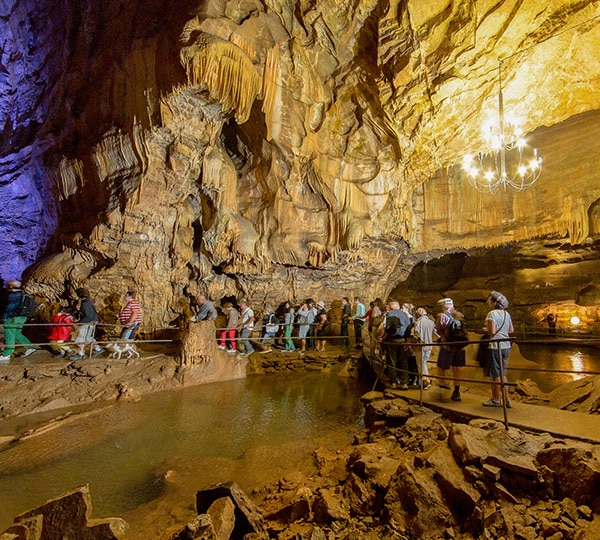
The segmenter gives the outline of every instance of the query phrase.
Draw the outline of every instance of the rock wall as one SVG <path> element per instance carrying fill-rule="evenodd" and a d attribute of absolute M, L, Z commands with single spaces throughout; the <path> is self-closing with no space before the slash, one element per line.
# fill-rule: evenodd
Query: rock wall
<path fill-rule="evenodd" d="M 371 0 L 298 2 L 225 1 L 190 2 L 173 9 L 164 0 L 124 5 L 114 0 L 103 7 L 67 2 L 62 10 L 43 2 L 6 5 L 3 21 L 5 75 L 0 81 L 14 106 L 1 109 L 5 136 L 1 146 L 3 248 L 2 276 L 15 278 L 28 263 L 36 263 L 25 272 L 31 289 L 54 301 L 85 281 L 101 308 L 127 288 L 137 288 L 149 324 L 163 326 L 176 319 L 186 298 L 201 290 L 216 298 L 248 296 L 256 307 L 311 296 L 330 302 L 341 296 L 385 297 L 420 262 L 450 251 L 552 235 L 578 243 L 597 236 L 596 133 L 598 65 L 594 55 L 600 37 L 596 2 L 483 2 L 455 3 L 439 0 L 424 8 L 418 1 L 381 3 Z M 499 57 L 502 63 L 506 109 L 517 109 L 545 158 L 544 179 L 529 192 L 494 199 L 469 190 L 455 165 L 466 148 L 485 152 L 479 125 L 497 106 Z"/>

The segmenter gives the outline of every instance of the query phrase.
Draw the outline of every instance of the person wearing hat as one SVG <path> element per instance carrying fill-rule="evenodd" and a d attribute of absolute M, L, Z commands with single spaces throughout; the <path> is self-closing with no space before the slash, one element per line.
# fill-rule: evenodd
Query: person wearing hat
<path fill-rule="evenodd" d="M 496 291 L 492 291 L 487 300 L 487 304 L 490 309 L 486 317 L 486 323 L 484 330 L 490 339 L 496 340 L 505 338 L 507 341 L 491 341 L 488 346 L 491 351 L 490 377 L 492 382 L 492 398 L 482 404 L 485 406 L 492 407 L 502 407 L 500 382 L 502 378 L 506 384 L 508 381 L 506 374 L 511 347 L 511 342 L 508 335 L 514 331 L 511 315 L 506 310 L 509 304 L 507 298 L 501 293 Z M 508 388 L 505 386 L 503 399 L 506 407 L 510 408 L 512 405 L 508 395 Z"/>
<path fill-rule="evenodd" d="M 320 352 L 324 352 L 326 345 L 326 337 L 329 324 L 327 314 L 325 307 L 325 304 L 322 300 L 316 303 L 317 309 L 317 316 L 315 320 L 316 326 L 317 341 L 316 346 L 316 350 Z"/>
<path fill-rule="evenodd" d="M 466 365 L 464 345 L 451 345 L 451 325 L 455 325 L 455 321 L 462 325 L 464 324 L 464 315 L 460 312 L 455 310 L 453 300 L 449 298 L 444 298 L 438 301 L 443 311 L 437 315 L 435 326 L 435 331 L 440 337 L 440 341 L 444 344 L 440 347 L 437 364 L 439 378 L 438 382 L 441 389 L 449 389 L 445 378 L 448 370 L 452 369 L 454 388 L 451 397 L 452 401 L 461 401 L 460 388 L 460 376 L 461 372 L 460 368 Z"/>
<path fill-rule="evenodd" d="M 35 349 L 28 338 L 22 334 L 22 329 L 27 320 L 27 316 L 23 316 L 19 315 L 19 308 L 24 295 L 21 282 L 16 280 L 11 280 L 7 282 L 7 293 L 5 298 L 1 316 L 4 321 L 5 347 L 0 359 L 0 363 L 8 363 L 15 349 L 15 344 L 19 343 L 25 346 L 25 352 L 21 355 L 25 357 L 33 353 Z"/>

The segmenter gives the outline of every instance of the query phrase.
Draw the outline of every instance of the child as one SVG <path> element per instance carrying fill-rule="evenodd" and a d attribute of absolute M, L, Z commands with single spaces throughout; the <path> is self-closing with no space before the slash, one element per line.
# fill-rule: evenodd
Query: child
<path fill-rule="evenodd" d="M 71 308 L 67 307 L 61 307 L 56 315 L 52 318 L 52 327 L 48 338 L 51 345 L 52 352 L 62 357 L 73 352 L 71 348 L 67 345 L 64 345 L 65 341 L 70 341 L 71 331 L 74 320 Z"/>

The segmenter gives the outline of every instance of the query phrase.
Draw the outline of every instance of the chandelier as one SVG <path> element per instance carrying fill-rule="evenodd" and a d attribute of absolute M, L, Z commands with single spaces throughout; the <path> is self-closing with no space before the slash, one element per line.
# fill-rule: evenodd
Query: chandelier
<path fill-rule="evenodd" d="M 516 191 L 521 191 L 530 187 L 537 181 L 541 173 L 543 160 L 539 155 L 537 148 L 528 151 L 527 145 L 519 119 L 510 115 L 505 114 L 504 107 L 502 81 L 502 62 L 500 58 L 498 68 L 499 86 L 498 123 L 490 121 L 484 125 L 483 132 L 489 151 L 480 153 L 475 156 L 468 154 L 463 158 L 463 166 L 470 184 L 479 191 L 484 192 L 497 193 L 501 188 L 505 191 L 510 188 Z M 507 158 L 510 165 L 510 171 L 507 165 Z"/>

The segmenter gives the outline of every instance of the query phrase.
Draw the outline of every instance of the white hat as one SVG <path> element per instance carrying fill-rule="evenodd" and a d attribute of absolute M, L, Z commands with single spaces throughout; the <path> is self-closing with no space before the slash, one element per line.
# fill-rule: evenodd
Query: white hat
<path fill-rule="evenodd" d="M 325 308 L 325 303 L 323 301 L 319 301 L 318 303 L 317 301 L 317 306 L 323 308 Z"/>
<path fill-rule="evenodd" d="M 445 298 L 438 300 L 438 303 L 443 305 L 444 306 L 453 306 L 453 300 L 449 298 Z"/>

